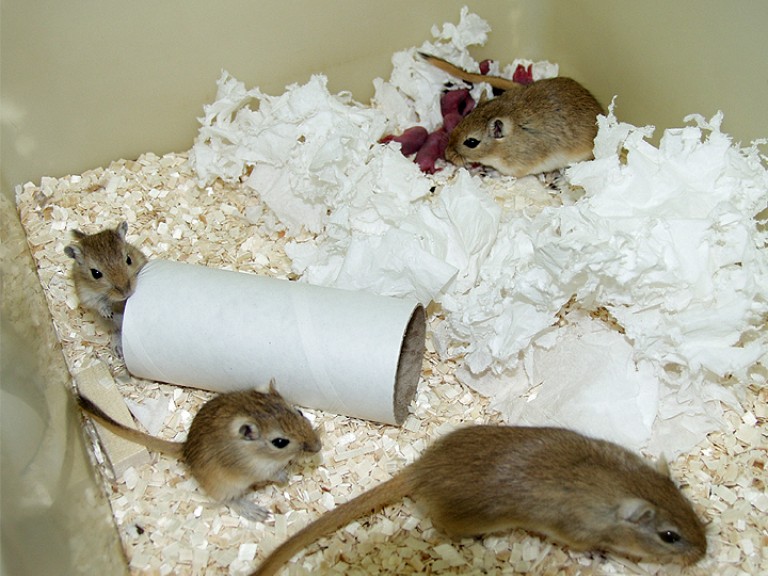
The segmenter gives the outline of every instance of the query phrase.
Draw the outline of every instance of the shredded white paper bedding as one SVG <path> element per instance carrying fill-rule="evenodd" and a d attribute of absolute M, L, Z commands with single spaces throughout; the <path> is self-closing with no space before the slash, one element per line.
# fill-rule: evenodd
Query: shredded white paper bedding
<path fill-rule="evenodd" d="M 432 177 L 424 174 L 392 144 L 378 144 L 379 137 L 419 124 L 432 130 L 440 120 L 438 97 L 447 76 L 418 60 L 413 49 L 394 54 L 390 80 L 376 79 L 374 104 L 364 107 L 345 94 L 330 95 L 322 75 L 273 97 L 222 73 L 216 100 L 205 108 L 199 135 L 189 155 L 145 156 L 79 175 L 19 187 L 16 201 L 72 374 L 99 359 L 109 363 L 134 413 L 157 434 L 182 440 L 193 415 L 210 393 L 132 379 L 109 352 L 108 334 L 78 308 L 63 251 L 67 229 L 95 230 L 127 218 L 131 240 L 148 255 L 390 295 L 412 295 L 429 304 L 431 339 L 413 412 L 402 429 L 306 410 L 325 435 L 323 461 L 297 465 L 289 484 L 261 489 L 253 498 L 276 513 L 267 524 L 251 524 L 210 503 L 179 463 L 161 456 L 113 481 L 110 500 L 134 574 L 243 574 L 278 543 L 321 513 L 389 477 L 438 436 L 463 422 L 508 422 L 562 424 L 672 458 L 672 473 L 709 524 L 710 552 L 698 567 L 683 569 L 571 552 L 521 531 L 454 543 L 444 537 L 408 502 L 351 525 L 313 548 L 286 572 L 292 574 L 520 573 L 541 574 L 756 574 L 768 569 L 768 498 L 765 493 L 767 394 L 765 365 L 768 276 L 765 229 L 754 220 L 768 199 L 768 176 L 757 146 L 742 148 L 720 131 L 720 118 L 691 117 L 686 128 L 666 131 L 658 148 L 646 141 L 652 130 L 620 123 L 613 111 L 601 119 L 594 160 L 571 167 L 555 191 L 538 178 L 513 179 L 490 172 L 458 170 L 448 164 Z M 435 40 L 418 47 L 471 69 L 476 66 L 467 49 L 484 42 L 491 27 L 464 9 L 459 23 L 432 29 Z M 555 64 L 533 63 L 534 78 L 557 75 Z M 490 71 L 511 76 L 516 62 Z"/>
<path fill-rule="evenodd" d="M 250 171 L 245 181 L 277 217 L 276 227 L 286 230 L 293 271 L 307 282 L 434 301 L 433 344 L 443 358 L 461 359 L 460 380 L 488 395 L 509 422 L 561 424 L 657 453 L 663 448 L 671 457 L 694 446 L 722 419 L 720 402 L 737 403 L 732 393 L 722 385 L 723 378 L 765 379 L 760 361 L 766 353 L 765 315 L 768 310 L 768 258 L 754 217 L 765 207 L 768 176 L 756 146 L 741 149 L 720 131 L 721 114 L 709 121 L 691 115 L 692 126 L 665 132 L 658 148 L 648 143 L 652 127 L 638 128 L 618 121 L 613 110 L 600 119 L 594 159 L 568 168 L 564 180 L 572 195 L 546 194 L 534 177 L 518 180 L 494 174 L 480 177 L 447 165 L 437 176 L 426 176 L 394 146 L 375 143 L 388 132 L 399 133 L 415 123 L 434 129 L 439 121 L 439 95 L 448 76 L 418 59 L 415 48 L 394 55 L 391 81 L 377 80 L 373 107 L 364 107 L 344 95 L 331 95 L 321 75 L 274 98 L 222 74 L 216 101 L 207 107 L 191 159 L 203 187 L 217 179 L 234 181 Z M 623 329 L 608 346 L 594 328 L 585 326 L 578 336 L 591 362 L 572 362 L 558 341 L 572 338 L 573 326 L 555 327 L 556 315 L 573 296 L 585 310 L 606 309 Z M 458 26 L 447 25 L 419 49 L 477 69 L 466 49 L 486 41 L 487 23 L 465 11 Z M 594 368 L 614 362 L 619 355 L 626 366 L 601 379 Z M 557 73 L 547 62 L 533 66 L 536 77 Z M 534 384 L 547 401 L 524 402 Z M 515 201 L 499 204 L 497 194 Z"/>

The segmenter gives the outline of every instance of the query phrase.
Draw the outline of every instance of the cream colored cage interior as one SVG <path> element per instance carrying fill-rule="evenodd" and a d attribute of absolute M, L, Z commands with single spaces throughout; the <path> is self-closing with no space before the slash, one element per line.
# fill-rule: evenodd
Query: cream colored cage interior
<path fill-rule="evenodd" d="M 68 394 L 70 380 L 14 206 L 14 187 L 25 182 L 80 173 L 121 158 L 133 159 L 146 152 L 159 154 L 190 149 L 203 105 L 213 100 L 216 79 L 224 68 L 248 85 L 278 95 L 288 83 L 305 82 L 313 72 L 328 75 L 330 92 L 349 91 L 362 103 L 371 98 L 373 78 L 388 76 L 393 52 L 422 43 L 432 26 L 455 20 L 465 4 L 494 28 L 488 43 L 472 55 L 505 60 L 520 57 L 560 63 L 560 74 L 577 78 L 606 105 L 615 94 L 621 119 L 639 126 L 651 123 L 661 129 L 681 125 L 684 115 L 696 112 L 708 118 L 721 109 L 725 114 L 723 130 L 744 143 L 768 135 L 768 34 L 768 5 L 763 2 L 685 1 L 483 1 L 301 2 L 225 0 L 220 2 L 168 1 L 37 2 L 2 0 L 1 26 L 2 192 L 2 392 L 0 396 L 2 457 L 2 569 L 4 574 L 117 574 L 128 569 L 108 502 L 89 463 L 79 417 Z M 765 536 L 735 531 L 722 538 L 734 540 L 701 573 L 735 573 L 739 566 L 764 566 L 755 555 L 767 557 Z M 741 470 L 725 455 L 712 475 L 712 492 L 723 497 L 722 515 L 736 508 L 741 483 L 765 484 L 764 470 Z M 765 451 L 765 421 L 760 419 L 762 446 Z"/>

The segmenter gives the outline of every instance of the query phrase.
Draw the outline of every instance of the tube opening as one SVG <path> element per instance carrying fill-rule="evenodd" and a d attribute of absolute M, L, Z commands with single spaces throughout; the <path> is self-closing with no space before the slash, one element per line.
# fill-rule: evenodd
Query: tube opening
<path fill-rule="evenodd" d="M 410 318 L 404 333 L 398 363 L 394 388 L 394 415 L 397 425 L 402 425 L 408 414 L 408 408 L 416 393 L 422 366 L 425 347 L 426 327 L 426 317 L 424 307 L 419 304 L 415 308 Z"/>

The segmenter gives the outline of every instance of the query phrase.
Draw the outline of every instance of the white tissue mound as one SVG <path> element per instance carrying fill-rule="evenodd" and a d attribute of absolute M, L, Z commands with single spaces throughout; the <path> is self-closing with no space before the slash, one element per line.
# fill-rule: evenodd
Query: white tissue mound
<path fill-rule="evenodd" d="M 363 106 L 346 95 L 329 94 L 324 76 L 313 76 L 306 85 L 291 85 L 279 97 L 248 89 L 224 71 L 215 102 L 207 106 L 190 159 L 204 187 L 217 178 L 236 182 L 250 169 L 246 182 L 275 215 L 274 224 L 292 239 L 287 249 L 295 271 L 306 282 L 437 302 L 441 311 L 431 319 L 434 346 L 443 358 L 460 359 L 460 379 L 489 396 L 510 422 L 562 425 L 669 456 L 687 450 L 721 422 L 720 402 L 738 402 L 722 381 L 730 376 L 737 385 L 764 384 L 767 338 L 764 324 L 768 308 L 768 237 L 754 221 L 768 200 L 768 171 L 756 145 L 743 149 L 720 131 L 721 113 L 708 121 L 697 115 L 686 118 L 687 127 L 665 131 L 657 148 L 646 141 L 654 130 L 618 122 L 612 105 L 607 117 L 600 117 L 594 160 L 569 167 L 563 195 L 549 193 L 536 178 L 479 177 L 445 164 L 437 175 L 427 176 L 393 144 L 377 144 L 382 136 L 419 124 L 431 130 L 440 124 L 439 97 L 448 75 L 420 61 L 414 48 L 394 54 L 391 80 L 376 79 L 373 106 Z M 470 70 L 478 67 L 466 49 L 485 42 L 489 25 L 464 9 L 459 23 L 433 29 L 434 43 L 426 42 L 417 49 L 447 58 Z M 560 326 L 556 315 L 573 296 L 584 311 L 605 307 L 625 330 L 624 336 L 585 314 L 572 312 Z M 556 65 L 534 62 L 534 78 L 557 75 Z M 520 59 L 500 72 L 511 75 Z M 475 98 L 488 87 L 474 86 Z"/>

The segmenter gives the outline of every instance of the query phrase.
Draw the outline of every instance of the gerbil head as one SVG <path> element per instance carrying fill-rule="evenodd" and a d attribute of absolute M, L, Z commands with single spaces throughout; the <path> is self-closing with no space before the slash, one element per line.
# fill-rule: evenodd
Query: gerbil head
<path fill-rule="evenodd" d="M 620 500 L 614 511 L 617 524 L 604 535 L 612 550 L 643 560 L 658 562 L 680 562 L 684 564 L 693 564 L 706 554 L 707 544 L 705 530 L 700 520 L 689 503 L 668 477 L 659 473 L 653 480 L 643 478 L 642 482 L 638 482 L 640 497 L 626 497 Z"/>
<path fill-rule="evenodd" d="M 447 160 L 459 166 L 468 166 L 472 164 L 481 164 L 494 168 L 503 174 L 519 177 L 531 173 L 531 167 L 537 163 L 541 155 L 541 146 L 537 144 L 532 125 L 521 122 L 517 122 L 510 116 L 502 96 L 481 104 L 458 124 L 451 133 L 445 154 Z"/>
<path fill-rule="evenodd" d="M 321 442 L 316 431 L 301 411 L 291 406 L 277 391 L 274 379 L 271 379 L 268 392 L 262 392 L 255 403 L 253 393 L 248 397 L 251 403 L 246 403 L 246 412 L 234 418 L 231 428 L 234 432 L 236 428 L 238 437 L 248 442 L 262 443 L 267 450 L 276 456 L 286 457 L 304 453 L 318 453 L 321 449 Z"/>
<path fill-rule="evenodd" d="M 122 302 L 132 295 L 135 289 L 136 276 L 146 262 L 146 257 L 136 248 L 126 242 L 127 222 L 123 221 L 114 229 L 108 229 L 92 235 L 87 235 L 78 230 L 73 230 L 74 242 L 65 247 L 65 254 L 75 260 L 74 269 L 75 280 L 80 290 L 87 288 L 89 294 L 97 294 L 112 303 Z"/>
<path fill-rule="evenodd" d="M 219 449 L 227 449 L 233 462 L 238 461 L 249 467 L 257 457 L 284 465 L 300 455 L 320 452 L 321 442 L 317 433 L 303 414 L 286 402 L 276 389 L 272 380 L 268 392 L 253 390 L 220 394 L 205 404 L 194 419 L 188 435 L 187 444 L 191 450 L 203 440 L 206 445 L 217 444 Z"/>

